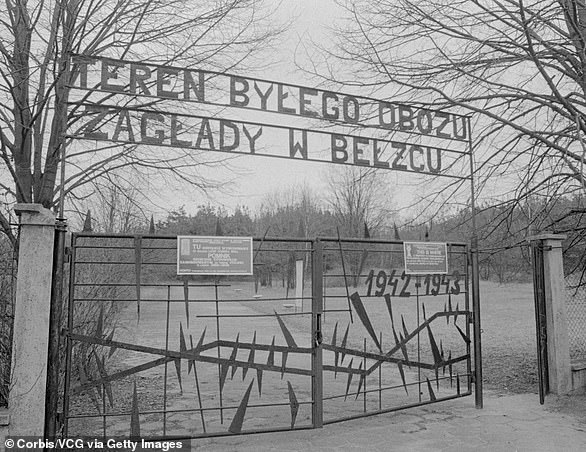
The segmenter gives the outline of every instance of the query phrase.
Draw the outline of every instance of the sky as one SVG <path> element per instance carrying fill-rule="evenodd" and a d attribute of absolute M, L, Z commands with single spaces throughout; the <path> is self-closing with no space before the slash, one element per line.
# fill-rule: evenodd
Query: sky
<path fill-rule="evenodd" d="M 226 173 L 225 178 L 235 181 L 224 193 L 218 192 L 209 193 L 207 197 L 202 194 L 192 193 L 187 197 L 181 195 L 181 191 L 173 191 L 166 204 L 178 208 L 183 204 L 188 212 L 200 205 L 209 203 L 221 205 L 229 210 L 244 204 L 253 210 L 259 207 L 268 193 L 285 190 L 294 186 L 306 185 L 312 187 L 316 193 L 323 193 L 326 189 L 324 182 L 325 173 L 331 165 L 317 163 L 275 159 L 257 156 L 253 157 L 245 156 L 231 162 L 237 173 Z M 340 14 L 339 7 L 331 0 L 284 0 L 277 11 L 277 17 L 283 20 L 293 20 L 292 25 L 282 40 L 282 44 L 278 50 L 280 61 L 262 74 L 262 78 L 289 83 L 297 83 L 313 86 L 306 74 L 295 67 L 295 52 L 300 39 L 323 41 L 328 39 L 329 33 L 327 29 Z M 214 176 L 221 174 L 215 170 Z"/>
<path fill-rule="evenodd" d="M 208 204 L 219 206 L 231 211 L 238 206 L 246 206 L 253 212 L 258 209 L 269 194 L 290 189 L 296 186 L 308 186 L 324 203 L 327 197 L 327 173 L 338 166 L 324 163 L 316 163 L 257 156 L 244 156 L 230 161 L 235 172 L 214 169 L 210 176 L 233 181 L 231 185 L 220 191 L 209 192 L 205 194 L 194 191 L 175 190 L 170 192 L 162 204 L 161 216 L 165 217 L 165 212 L 183 206 L 188 213 L 194 213 L 199 205 Z M 342 9 L 332 0 L 284 0 L 280 5 L 276 15 L 283 21 L 292 20 L 291 26 L 283 38 L 277 52 L 271 51 L 270 58 L 278 54 L 279 61 L 261 74 L 249 74 L 261 78 L 288 83 L 297 83 L 314 87 L 316 82 L 295 65 L 303 59 L 296 53 L 300 40 L 306 44 L 305 48 L 311 49 L 311 41 L 318 42 L 323 45 L 334 40 L 329 28 L 336 21 L 342 20 Z M 387 191 L 394 209 L 405 217 L 416 213 L 408 208 L 422 191 L 421 178 L 414 177 L 413 173 L 399 173 L 385 170 L 385 185 L 380 189 Z M 288 125 L 289 118 L 274 113 L 270 118 L 260 119 L 264 121 Z M 288 143 L 284 139 L 282 143 L 274 142 L 275 148 L 288 148 Z M 352 89 L 348 91 L 353 94 L 364 94 Z M 426 179 L 425 186 L 431 188 Z M 248 121 L 256 118 L 246 117 Z M 255 114 L 247 112 L 251 116 Z M 440 180 L 436 184 L 444 182 Z"/>

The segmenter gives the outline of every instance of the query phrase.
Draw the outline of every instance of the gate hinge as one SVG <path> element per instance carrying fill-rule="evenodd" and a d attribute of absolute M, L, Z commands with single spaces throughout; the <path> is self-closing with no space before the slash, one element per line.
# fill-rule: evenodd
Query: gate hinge
<path fill-rule="evenodd" d="M 321 314 L 317 314 L 316 317 L 316 329 L 314 337 L 314 347 L 316 348 L 320 346 L 323 340 L 323 338 L 321 328 Z"/>
<path fill-rule="evenodd" d="M 472 384 L 476 384 L 476 371 L 472 371 L 471 374 L 471 380 L 470 380 Z"/>

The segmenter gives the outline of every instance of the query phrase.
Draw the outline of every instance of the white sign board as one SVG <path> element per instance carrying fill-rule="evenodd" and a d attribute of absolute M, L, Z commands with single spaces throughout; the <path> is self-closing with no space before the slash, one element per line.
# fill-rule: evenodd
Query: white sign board
<path fill-rule="evenodd" d="M 198 236 L 177 236 L 177 275 L 253 275 L 253 242 L 251 237 Z"/>
<path fill-rule="evenodd" d="M 410 274 L 448 274 L 447 244 L 442 242 L 404 242 L 404 251 L 405 273 Z"/>

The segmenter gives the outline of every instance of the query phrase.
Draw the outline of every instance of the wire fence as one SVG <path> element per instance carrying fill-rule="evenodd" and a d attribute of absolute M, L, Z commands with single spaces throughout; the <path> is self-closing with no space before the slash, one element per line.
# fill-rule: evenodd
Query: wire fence
<path fill-rule="evenodd" d="M 574 273 L 566 276 L 567 308 L 568 330 L 570 353 L 570 357 L 572 361 L 581 360 L 586 360 L 586 288 L 581 273 Z"/>

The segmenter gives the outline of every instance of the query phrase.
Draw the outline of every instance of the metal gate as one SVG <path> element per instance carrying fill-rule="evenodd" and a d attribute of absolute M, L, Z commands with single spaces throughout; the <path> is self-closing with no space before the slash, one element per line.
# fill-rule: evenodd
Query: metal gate
<path fill-rule="evenodd" d="M 395 241 L 320 239 L 254 239 L 254 276 L 176 276 L 176 237 L 147 235 L 73 234 L 71 248 L 65 384 L 63 402 L 62 432 L 64 436 L 87 435 L 156 438 L 184 438 L 314 428 L 330 423 L 471 395 L 481 356 L 473 352 L 470 249 L 463 243 L 448 244 L 449 274 L 409 275 L 403 271 L 403 243 Z"/>

